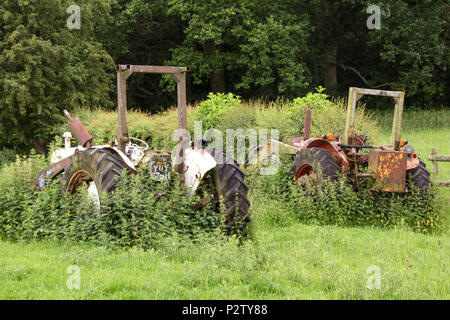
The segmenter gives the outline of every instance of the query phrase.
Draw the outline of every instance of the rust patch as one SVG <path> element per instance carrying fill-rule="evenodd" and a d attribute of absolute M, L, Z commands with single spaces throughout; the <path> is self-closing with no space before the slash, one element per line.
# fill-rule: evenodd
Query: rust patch
<path fill-rule="evenodd" d="M 405 192 L 406 171 L 407 165 L 407 153 L 398 151 L 371 150 L 369 153 L 369 168 L 375 175 L 376 188 L 380 190 L 390 192 Z"/>

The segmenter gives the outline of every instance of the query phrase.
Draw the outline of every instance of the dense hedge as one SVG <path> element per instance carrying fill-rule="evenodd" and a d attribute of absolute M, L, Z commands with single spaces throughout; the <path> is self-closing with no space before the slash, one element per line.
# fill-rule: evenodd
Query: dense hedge
<path fill-rule="evenodd" d="M 211 128 L 218 129 L 225 133 L 225 129 L 278 129 L 282 139 L 286 141 L 291 137 L 302 135 L 304 126 L 304 116 L 307 105 L 311 105 L 312 113 L 311 136 L 318 136 L 332 132 L 336 133 L 344 131 L 347 105 L 344 100 L 332 100 L 323 93 L 323 88 L 319 87 L 315 93 L 310 93 L 305 96 L 291 101 L 281 99 L 270 102 L 261 100 L 253 101 L 242 101 L 239 97 L 232 94 L 209 94 L 207 99 L 200 102 L 198 106 L 188 107 L 188 126 L 193 136 L 194 121 L 202 121 L 203 132 Z M 176 139 L 173 139 L 173 134 L 178 126 L 177 109 L 173 108 L 155 115 L 151 115 L 138 111 L 128 111 L 128 125 L 131 136 L 145 140 L 152 148 L 170 150 L 176 145 Z M 118 117 L 117 112 L 82 109 L 73 111 L 73 115 L 80 119 L 94 138 L 94 144 L 102 144 L 115 139 Z M 376 121 L 371 113 L 367 113 L 363 105 L 358 107 L 355 118 L 355 127 L 357 131 L 366 134 L 372 141 L 378 139 L 379 132 Z M 63 132 L 68 131 L 67 124 L 63 124 L 55 130 L 55 135 L 62 136 Z"/>

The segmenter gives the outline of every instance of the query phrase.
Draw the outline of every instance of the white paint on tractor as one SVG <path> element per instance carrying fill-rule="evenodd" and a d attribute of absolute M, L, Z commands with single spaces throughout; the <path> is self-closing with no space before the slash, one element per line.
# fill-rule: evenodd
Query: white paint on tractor
<path fill-rule="evenodd" d="M 188 188 L 188 196 L 191 196 L 193 194 L 200 184 L 201 179 L 205 176 L 206 173 L 217 165 L 215 160 L 206 150 L 202 149 L 185 149 L 185 155 L 184 162 L 185 170 L 184 177 L 185 183 Z"/>
<path fill-rule="evenodd" d="M 92 181 L 89 183 L 88 192 L 88 196 L 94 203 L 97 207 L 98 208 L 100 209 L 100 198 L 97 187 L 94 181 Z"/>

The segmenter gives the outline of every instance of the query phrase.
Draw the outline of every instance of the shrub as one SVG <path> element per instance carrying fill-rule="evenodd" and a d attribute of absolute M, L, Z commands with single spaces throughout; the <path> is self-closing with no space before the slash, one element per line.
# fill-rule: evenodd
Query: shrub
<path fill-rule="evenodd" d="M 14 161 L 15 161 L 16 157 L 16 154 L 14 150 L 8 149 L 3 149 L 1 150 L 0 151 L 0 168 L 1 168 L 5 165 Z"/>
<path fill-rule="evenodd" d="M 232 109 L 233 106 L 238 106 L 242 103 L 240 97 L 235 95 L 231 93 L 208 93 L 208 99 L 201 102 L 198 108 L 197 113 L 197 119 L 202 121 L 204 130 L 212 128 L 217 128 L 223 116 Z"/>
<path fill-rule="evenodd" d="M 402 227 L 425 233 L 438 232 L 446 228 L 446 217 L 441 214 L 445 211 L 439 209 L 444 205 L 437 189 L 431 191 L 436 194 L 436 198 L 425 197 L 416 190 L 412 190 L 407 194 L 401 194 L 381 192 L 371 192 L 369 184 L 361 186 L 361 192 L 356 192 L 346 177 L 342 176 L 338 182 L 334 183 L 329 182 L 317 187 L 303 188 L 296 185 L 293 181 L 290 166 L 291 162 L 287 157 L 283 157 L 283 163 L 280 167 L 278 173 L 272 176 L 264 176 L 254 181 L 251 190 L 253 197 L 257 199 L 261 214 L 256 213 L 255 219 L 264 223 L 285 225 L 286 221 L 297 221 L 308 224 L 347 226 L 370 226 L 391 228 L 396 227 Z"/>
<path fill-rule="evenodd" d="M 292 104 L 285 113 L 286 123 L 292 130 L 288 131 L 288 135 L 298 135 L 298 133 L 304 131 L 304 116 L 308 105 L 310 105 L 312 110 L 311 131 L 311 137 L 319 137 L 323 134 L 332 133 L 343 133 L 345 127 L 347 107 L 346 101 L 342 99 L 329 100 L 329 97 L 323 93 L 324 88 L 318 87 L 315 93 L 309 93 L 304 97 L 294 99 Z M 372 141 L 377 141 L 379 138 L 379 132 L 378 127 L 373 115 L 367 112 L 364 105 L 358 105 L 355 114 L 355 132 L 365 134 Z"/>
<path fill-rule="evenodd" d="M 176 140 L 172 139 L 172 135 L 178 126 L 178 115 L 176 107 L 157 114 L 150 115 L 140 111 L 128 111 L 127 117 L 130 136 L 146 141 L 153 149 L 171 150 L 176 144 Z M 106 111 L 98 109 L 93 110 L 85 109 L 80 109 L 73 112 L 72 116 L 79 118 L 93 138 L 93 145 L 100 145 L 116 139 L 116 135 L 118 120 L 118 116 L 117 111 Z M 188 124 L 192 129 L 195 116 L 195 109 L 188 106 Z M 54 134 L 60 136 L 69 129 L 66 122 L 54 130 Z"/>
<path fill-rule="evenodd" d="M 207 107 L 202 108 L 202 104 L 198 109 L 199 118 L 203 121 L 204 128 L 208 129 L 212 126 L 224 132 L 227 129 L 277 129 L 282 140 L 287 142 L 290 137 L 303 135 L 304 129 L 304 117 L 307 106 L 312 105 L 311 137 L 319 137 L 325 133 L 343 133 L 345 125 L 347 105 L 344 99 L 329 100 L 328 96 L 323 93 L 323 88 L 319 87 L 315 93 L 308 93 L 305 97 L 297 98 L 292 101 L 281 98 L 269 102 L 262 100 L 247 101 L 228 105 L 220 108 L 216 112 L 213 106 L 225 105 L 222 98 L 206 99 Z M 379 141 L 378 125 L 372 114 L 367 112 L 364 105 L 359 105 L 356 111 L 355 118 L 355 132 L 367 135 L 370 141 Z M 208 121 L 208 116 L 214 119 Z"/>
<path fill-rule="evenodd" d="M 19 159 L 13 164 L 1 170 L 0 193 L 5 196 L 0 197 L 0 237 L 10 240 L 24 240 L 85 241 L 115 247 L 136 246 L 147 248 L 157 246 L 162 238 L 174 235 L 196 239 L 201 234 L 218 232 L 223 224 L 222 216 L 213 210 L 213 205 L 209 204 L 200 210 L 194 209 L 195 205 L 203 195 L 187 198 L 184 185 L 176 175 L 169 184 L 151 180 L 150 173 L 144 169 L 139 169 L 139 175 L 124 175 L 115 191 L 103 199 L 104 203 L 100 211 L 89 198 L 85 188 L 81 188 L 72 195 L 67 195 L 62 181 L 54 180 L 40 191 L 35 190 L 31 183 L 37 174 L 46 164 L 46 160 L 38 156 L 33 156 L 27 159 Z"/>

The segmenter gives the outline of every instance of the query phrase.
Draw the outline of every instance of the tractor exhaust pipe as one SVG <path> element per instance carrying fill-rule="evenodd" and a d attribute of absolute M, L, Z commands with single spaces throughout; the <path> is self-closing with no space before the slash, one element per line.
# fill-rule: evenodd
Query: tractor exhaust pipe
<path fill-rule="evenodd" d="M 80 145 L 85 148 L 90 148 L 93 137 L 89 134 L 87 130 L 78 118 L 72 118 L 68 111 L 64 109 L 64 113 L 67 118 L 68 118 L 69 122 L 69 129 L 79 142 Z"/>
<path fill-rule="evenodd" d="M 311 118 L 311 109 L 310 105 L 308 105 L 305 113 L 304 130 L 304 140 L 306 140 L 310 138 L 310 134 Z"/>

